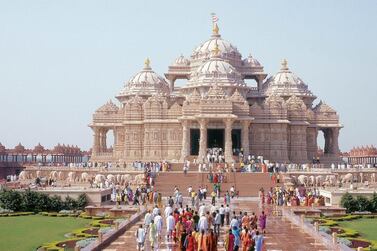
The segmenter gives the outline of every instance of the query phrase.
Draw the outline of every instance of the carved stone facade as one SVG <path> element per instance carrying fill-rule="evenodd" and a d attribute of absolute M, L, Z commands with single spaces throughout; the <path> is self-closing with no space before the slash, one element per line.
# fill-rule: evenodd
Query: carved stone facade
<path fill-rule="evenodd" d="M 272 161 L 301 163 L 306 162 L 317 156 L 317 139 L 318 131 L 323 131 L 325 139 L 324 153 L 327 158 L 337 159 L 339 155 L 338 137 L 341 126 L 336 111 L 322 101 L 313 107 L 314 96 L 303 81 L 290 71 L 286 60 L 283 60 L 280 71 L 267 79 L 261 64 L 251 56 L 243 59 L 237 48 L 222 38 L 218 31 L 218 25 L 214 23 L 212 35 L 210 39 L 196 48 L 189 59 L 182 56 L 178 57 L 165 74 L 166 80 L 151 69 L 149 59 L 146 60 L 144 68 L 127 82 L 117 98 L 121 102 L 119 106 L 110 101 L 98 109 L 93 116 L 93 121 L 90 125 L 94 133 L 92 161 L 131 162 L 136 160 L 151 161 L 171 161 L 182 162 L 191 155 L 196 155 L 199 161 L 204 161 L 207 148 L 220 147 L 224 149 L 225 161 L 231 162 L 235 153 L 241 151 L 245 154 L 260 155 Z M 110 130 L 114 136 L 114 147 L 106 146 L 106 136 Z M 175 87 L 176 79 L 186 79 L 187 83 L 182 87 Z M 256 83 L 255 87 L 246 84 L 245 79 L 253 79 Z"/>

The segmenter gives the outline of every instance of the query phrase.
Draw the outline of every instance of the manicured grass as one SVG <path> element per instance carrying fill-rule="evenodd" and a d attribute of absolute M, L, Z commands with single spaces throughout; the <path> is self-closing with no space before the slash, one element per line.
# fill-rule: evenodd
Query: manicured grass
<path fill-rule="evenodd" d="M 30 216 L 6 217 L 0 217 L 0 250 L 15 251 L 29 251 L 34 250 L 42 244 L 48 242 L 63 240 L 65 239 L 64 235 L 78 228 L 87 227 L 92 220 L 68 217 L 52 217 L 37 215 L 32 215 Z"/>
<path fill-rule="evenodd" d="M 363 238 L 377 241 L 377 219 L 375 218 L 370 219 L 366 218 L 362 218 L 360 219 L 348 221 L 340 221 L 336 223 L 342 227 L 353 229 L 359 232 L 362 237 Z"/>

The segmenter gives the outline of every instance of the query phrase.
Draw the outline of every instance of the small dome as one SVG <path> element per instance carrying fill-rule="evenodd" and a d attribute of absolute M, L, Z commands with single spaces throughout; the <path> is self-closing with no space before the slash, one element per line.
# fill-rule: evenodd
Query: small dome
<path fill-rule="evenodd" d="M 173 64 L 175 66 L 189 66 L 190 62 L 189 60 L 182 55 L 180 55 L 175 61 Z"/>
<path fill-rule="evenodd" d="M 169 85 L 164 78 L 160 76 L 152 70 L 149 64 L 150 62 L 148 58 L 145 63 L 145 67 L 138 73 L 129 80 L 125 87 L 121 92 L 119 96 L 132 96 L 136 95 L 145 96 L 150 96 L 156 94 L 169 94 Z"/>
<path fill-rule="evenodd" d="M 37 153 L 41 153 L 45 151 L 44 147 L 39 143 L 38 144 L 38 145 L 34 147 L 34 150 L 33 151 Z"/>
<path fill-rule="evenodd" d="M 101 107 L 96 110 L 96 113 L 117 113 L 119 109 L 120 108 L 111 101 L 113 100 L 109 100 L 106 104 L 102 105 Z"/>
<path fill-rule="evenodd" d="M 280 71 L 273 76 L 268 79 L 263 85 L 262 89 L 265 95 L 270 96 L 268 95 L 290 96 L 295 95 L 300 97 L 304 96 L 315 97 L 304 82 L 292 72 L 289 70 L 287 60 L 283 60 L 282 65 Z"/>
<path fill-rule="evenodd" d="M 6 151 L 6 150 L 5 146 L 0 143 L 0 153 L 5 153 Z"/>
<path fill-rule="evenodd" d="M 243 62 L 245 66 L 254 67 L 260 67 L 261 65 L 257 59 L 253 58 L 251 54 L 248 57 L 243 60 Z"/>
<path fill-rule="evenodd" d="M 19 153 L 23 153 L 25 151 L 25 147 L 20 143 L 14 148 L 15 151 Z"/>

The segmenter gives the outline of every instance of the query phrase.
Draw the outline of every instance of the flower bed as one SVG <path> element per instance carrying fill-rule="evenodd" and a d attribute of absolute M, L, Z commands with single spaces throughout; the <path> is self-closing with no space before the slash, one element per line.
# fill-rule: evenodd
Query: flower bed
<path fill-rule="evenodd" d="M 358 215 L 345 215 L 347 216 L 337 217 L 320 218 L 312 219 L 311 223 L 318 222 L 319 224 L 319 230 L 326 233 L 330 234 L 336 232 L 340 242 L 350 247 L 355 248 L 362 247 L 367 249 L 364 250 L 377 250 L 377 241 L 369 240 L 360 238 L 360 233 L 353 229 L 340 226 L 340 222 L 351 221 L 364 218 L 369 219 L 375 218 L 375 215 L 368 215 L 364 216 Z"/>
<path fill-rule="evenodd" d="M 91 227 L 77 229 L 71 232 L 74 238 L 69 239 L 61 241 L 57 241 L 49 243 L 44 244 L 42 247 L 47 249 L 49 251 L 59 251 L 63 250 L 63 244 L 67 248 L 75 248 L 76 243 L 80 242 L 80 248 L 90 244 L 94 240 L 98 237 L 98 233 L 100 232 L 104 234 L 112 230 L 111 226 L 117 221 L 119 222 L 119 220 L 123 221 L 125 219 L 113 219 L 107 218 L 103 215 L 97 216 L 90 216 L 84 213 L 77 214 L 74 212 L 65 212 L 53 213 L 41 212 L 40 214 L 44 216 L 59 217 L 65 217 L 58 215 L 72 216 L 74 215 L 86 219 L 92 219 L 94 220 L 90 223 Z"/>

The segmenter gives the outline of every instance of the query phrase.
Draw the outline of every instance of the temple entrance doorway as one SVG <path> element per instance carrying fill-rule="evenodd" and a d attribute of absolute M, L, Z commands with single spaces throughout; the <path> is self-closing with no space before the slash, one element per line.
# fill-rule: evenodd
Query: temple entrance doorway
<path fill-rule="evenodd" d="M 241 150 L 241 129 L 233 129 L 232 132 L 232 148 L 233 154 L 238 155 Z"/>
<path fill-rule="evenodd" d="M 207 132 L 207 148 L 220 148 L 224 149 L 224 129 L 208 129 Z"/>
<path fill-rule="evenodd" d="M 198 129 L 190 129 L 190 155 L 198 155 L 199 151 L 199 146 L 200 134 L 200 130 Z"/>

